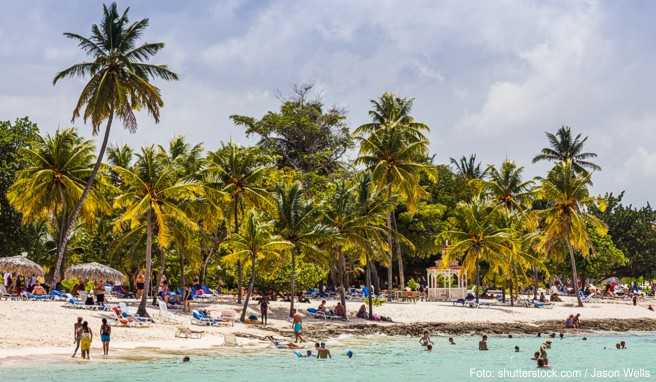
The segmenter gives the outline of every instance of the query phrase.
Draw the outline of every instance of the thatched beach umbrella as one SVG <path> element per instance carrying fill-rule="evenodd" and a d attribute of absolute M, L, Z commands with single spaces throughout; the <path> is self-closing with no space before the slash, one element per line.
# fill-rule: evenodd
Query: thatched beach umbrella
<path fill-rule="evenodd" d="M 18 255 L 20 256 L 6 257 L 0 257 L 0 272 L 15 272 L 19 274 L 26 275 L 32 275 L 43 276 L 44 272 L 41 266 L 24 256 Z"/>
<path fill-rule="evenodd" d="M 95 262 L 79 264 L 69 267 L 65 272 L 65 277 L 68 278 L 75 277 L 81 279 L 98 281 L 96 280 L 110 281 L 114 282 L 118 281 L 122 281 L 125 279 L 125 275 L 121 272 L 108 266 Z"/>

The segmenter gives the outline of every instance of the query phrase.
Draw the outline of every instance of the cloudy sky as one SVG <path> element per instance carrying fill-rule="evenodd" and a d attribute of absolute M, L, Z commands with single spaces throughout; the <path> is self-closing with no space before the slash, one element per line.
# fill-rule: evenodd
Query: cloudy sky
<path fill-rule="evenodd" d="M 180 82 L 161 84 L 166 103 L 159 126 L 141 115 L 138 132 L 131 134 L 116 127 L 110 142 L 137 145 L 165 142 L 178 133 L 211 149 L 230 139 L 244 143 L 249 142 L 227 117 L 233 113 L 259 116 L 279 105 L 278 94 L 288 94 L 295 83 L 315 83 L 325 103 L 346 109 L 352 127 L 366 121 L 369 100 L 388 90 L 416 98 L 414 115 L 431 126 L 431 146 L 438 162 L 475 152 L 486 165 L 510 158 L 526 166 L 527 175 L 541 175 L 547 165 L 531 165 L 530 160 L 545 144 L 544 133 L 568 124 L 589 138 L 587 149 L 596 152 L 603 171 L 595 175 L 595 192 L 626 192 L 625 200 L 635 204 L 656 203 L 656 105 L 654 71 L 656 67 L 656 2 L 534 1 L 385 1 L 381 0 L 307 1 L 119 1 L 119 7 L 130 6 L 131 19 L 150 17 L 151 26 L 144 39 L 167 43 L 154 62 L 167 64 L 182 76 Z M 83 83 L 72 79 L 53 87 L 51 81 L 56 71 L 85 59 L 73 42 L 62 37 L 62 32 L 89 33 L 91 24 L 100 21 L 101 3 L 92 1 L 38 1 L 18 0 L 4 2 L 0 20 L 0 121 L 28 115 L 46 132 L 70 125 L 71 110 Z M 88 132 L 81 120 L 74 125 Z"/>

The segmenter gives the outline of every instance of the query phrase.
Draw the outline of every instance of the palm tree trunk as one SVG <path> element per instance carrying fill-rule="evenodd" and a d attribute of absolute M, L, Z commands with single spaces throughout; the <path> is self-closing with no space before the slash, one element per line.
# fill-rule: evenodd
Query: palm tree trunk
<path fill-rule="evenodd" d="M 389 257 L 389 263 L 387 275 L 388 283 L 387 288 L 390 293 L 393 288 L 393 266 L 394 256 L 392 230 L 392 223 L 391 225 L 393 211 L 391 212 L 387 220 L 387 226 L 388 230 L 387 235 L 388 235 Z"/>
<path fill-rule="evenodd" d="M 156 249 L 158 250 L 160 255 L 159 260 L 159 268 L 158 273 L 157 288 L 161 285 L 162 285 L 162 281 L 164 276 L 165 266 L 165 257 L 164 250 L 161 248 Z M 153 301 L 152 303 L 155 307 L 157 304 L 158 294 L 159 290 L 158 288 L 157 292 L 153 294 Z M 155 291 L 155 288 L 153 288 L 153 291 Z"/>
<path fill-rule="evenodd" d="M 394 238 L 395 248 L 398 262 L 399 284 L 399 289 L 405 289 L 405 279 L 403 259 L 400 243 L 398 238 Z M 392 222 L 394 231 L 398 234 L 398 228 L 396 219 L 395 212 L 392 212 Z"/>
<path fill-rule="evenodd" d="M 184 270 L 185 264 L 185 259 L 184 254 L 181 250 L 180 255 L 180 287 L 183 288 L 186 286 L 185 274 Z"/>
<path fill-rule="evenodd" d="M 365 259 L 367 264 L 366 277 L 366 286 L 368 290 L 368 314 L 369 320 L 373 320 L 373 314 L 372 310 L 373 306 L 372 287 L 371 289 L 372 284 L 372 280 L 371 264 L 369 258 L 369 254 L 367 251 L 365 254 Z"/>
<path fill-rule="evenodd" d="M 63 235 L 61 245 L 58 249 L 57 259 L 51 287 L 54 287 L 61 277 L 61 268 L 68 241 L 73 229 L 75 221 L 76 221 L 81 211 L 83 205 L 90 191 L 98 171 L 101 165 L 108 142 L 109 135 L 113 119 L 113 109 L 109 115 L 106 126 L 103 140 L 96 162 L 88 179 L 87 180 L 85 187 L 81 196 L 63 228 Z"/>
<path fill-rule="evenodd" d="M 346 280 L 346 264 L 345 257 L 342 251 L 338 249 L 339 257 L 339 275 L 340 289 L 339 287 L 340 295 L 340 301 L 344 308 L 345 314 L 346 312 L 346 307 L 345 290 L 346 284 L 345 286 Z"/>
<path fill-rule="evenodd" d="M 146 305 L 147 297 L 150 291 L 150 281 L 152 270 L 152 242 L 153 232 L 152 213 L 149 209 L 147 216 L 147 231 L 146 254 L 146 268 L 144 284 L 144 291 L 138 308 L 137 315 L 144 317 L 148 316 L 146 309 Z"/>
<path fill-rule="evenodd" d="M 476 291 L 475 295 L 476 299 L 476 304 L 479 304 L 479 295 L 481 287 L 480 276 L 480 265 L 477 258 L 476 263 Z"/>
<path fill-rule="evenodd" d="M 244 303 L 240 319 L 241 323 L 245 321 L 248 304 L 253 291 L 254 286 L 255 274 L 256 256 L 253 251 L 252 259 L 250 280 L 249 285 L 246 296 L 244 300 Z"/>
<path fill-rule="evenodd" d="M 575 260 L 574 253 L 573 249 L 570 243 L 568 241 L 567 245 L 569 253 L 570 260 L 572 271 L 573 286 L 577 299 L 578 307 L 583 307 L 583 303 L 580 296 L 578 292 L 578 280 Z"/>
<path fill-rule="evenodd" d="M 296 251 L 297 251 L 296 247 L 292 249 L 291 254 L 291 289 L 290 306 L 289 317 L 293 317 L 294 305 L 294 301 L 296 286 Z"/>
<path fill-rule="evenodd" d="M 514 306 L 513 285 L 513 281 L 511 278 L 509 282 L 510 284 L 510 302 L 512 308 Z"/>
<path fill-rule="evenodd" d="M 533 300 L 535 300 L 537 299 L 538 281 L 538 276 L 537 267 L 533 267 L 533 271 L 534 275 L 533 280 Z"/>
<path fill-rule="evenodd" d="M 237 303 L 241 303 L 242 299 L 242 280 L 243 274 L 242 268 L 241 257 L 238 257 L 237 262 Z M 235 196 L 233 208 L 234 218 L 234 233 L 237 234 L 238 232 L 238 205 L 239 197 Z"/>

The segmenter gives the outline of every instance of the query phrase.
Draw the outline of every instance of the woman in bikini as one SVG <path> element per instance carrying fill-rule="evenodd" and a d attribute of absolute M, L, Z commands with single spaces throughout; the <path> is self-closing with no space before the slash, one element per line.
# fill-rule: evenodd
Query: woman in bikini
<path fill-rule="evenodd" d="M 103 350 L 103 354 L 104 356 L 108 356 L 108 352 L 111 332 L 111 326 L 108 325 L 106 317 L 102 319 L 102 324 L 100 328 L 100 333 Z"/>

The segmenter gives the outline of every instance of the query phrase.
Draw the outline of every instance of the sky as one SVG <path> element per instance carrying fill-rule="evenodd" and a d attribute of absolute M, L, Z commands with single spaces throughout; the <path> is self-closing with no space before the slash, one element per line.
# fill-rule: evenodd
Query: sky
<path fill-rule="evenodd" d="M 227 118 L 234 113 L 259 117 L 279 107 L 281 96 L 291 95 L 293 84 L 312 83 L 325 104 L 346 110 L 351 128 L 368 121 L 369 101 L 387 91 L 415 99 L 413 115 L 430 126 L 431 149 L 437 163 L 447 163 L 450 158 L 475 153 L 484 164 L 498 164 L 509 158 L 524 166 L 526 177 L 544 175 L 549 164 L 531 164 L 531 160 L 546 144 L 545 131 L 554 132 L 563 124 L 588 137 L 585 150 L 597 153 L 602 171 L 594 174 L 594 193 L 626 191 L 624 201 L 635 205 L 656 204 L 656 96 L 656 48 L 656 2 L 646 0 L 626 2 L 598 1 L 425 1 L 349 0 L 313 1 L 258 0 L 192 1 L 117 1 L 120 9 L 130 6 L 130 20 L 151 19 L 143 41 L 161 41 L 167 45 L 151 62 L 167 64 L 182 77 L 174 83 L 157 82 L 165 101 L 159 125 L 144 114 L 138 116 L 139 130 L 132 134 L 117 125 L 109 138 L 112 144 L 146 145 L 167 143 L 174 135 L 183 135 L 192 143 L 203 142 L 208 150 L 224 142 L 254 143 Z M 51 85 L 56 71 L 86 59 L 74 42 L 61 36 L 64 31 L 88 35 L 92 24 L 100 22 L 102 1 L 4 1 L 0 21 L 0 121 L 29 115 L 46 132 L 73 125 L 89 136 L 90 127 L 80 120 L 71 123 L 72 111 L 84 81 L 75 79 Z"/>

